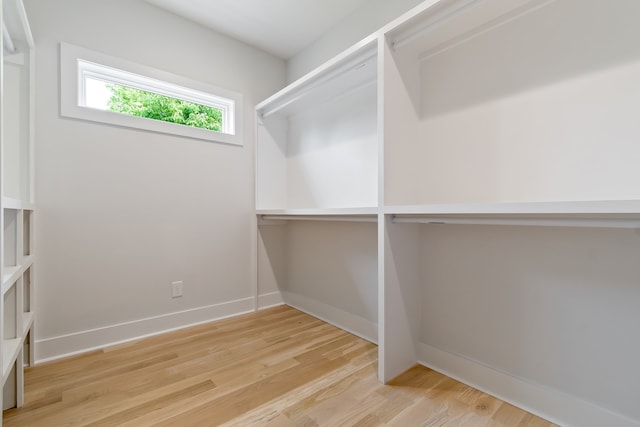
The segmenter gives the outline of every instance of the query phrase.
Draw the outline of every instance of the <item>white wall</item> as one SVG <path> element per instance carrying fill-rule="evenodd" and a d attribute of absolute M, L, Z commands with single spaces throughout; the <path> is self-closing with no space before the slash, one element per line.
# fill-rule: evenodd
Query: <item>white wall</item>
<path fill-rule="evenodd" d="M 279 293 L 286 303 L 345 329 L 373 342 L 377 342 L 378 302 L 377 293 L 377 226 L 373 223 L 321 221 L 289 221 L 281 224 L 271 223 L 260 227 L 259 275 L 260 279 L 259 294 L 266 300 L 273 298 L 272 293 Z"/>
<path fill-rule="evenodd" d="M 612 413 L 610 421 L 620 416 L 640 421 L 640 370 L 636 367 L 640 356 L 640 346 L 634 337 L 640 325 L 640 286 L 640 267 L 637 261 L 640 248 L 640 231 L 627 229 L 567 228 L 484 226 L 447 226 L 424 226 L 421 264 L 423 281 L 421 342 L 532 384 L 550 393 L 555 393 L 600 408 L 595 413 Z M 506 398 L 518 398 L 516 390 Z M 558 412 L 547 411 L 547 415 L 560 416 Z M 573 414 L 569 419 L 578 420 L 578 414 Z M 534 400 L 526 403 L 535 408 Z"/>
<path fill-rule="evenodd" d="M 292 82 L 341 52 L 400 16 L 424 0 L 369 0 L 365 4 L 338 23 L 328 32 L 288 61 L 288 81 Z"/>
<path fill-rule="evenodd" d="M 37 359 L 43 359 L 116 341 L 247 310 L 253 308 L 252 253 L 254 126 L 253 106 L 285 85 L 285 62 L 263 52 L 172 15 L 140 0 L 89 1 L 85 0 L 25 0 L 37 48 L 37 138 L 36 147 L 37 253 Z M 58 51 L 61 40 L 244 94 L 244 147 L 238 147 L 63 118 L 59 114 Z M 184 280 L 184 297 L 170 299 L 170 282 Z"/>

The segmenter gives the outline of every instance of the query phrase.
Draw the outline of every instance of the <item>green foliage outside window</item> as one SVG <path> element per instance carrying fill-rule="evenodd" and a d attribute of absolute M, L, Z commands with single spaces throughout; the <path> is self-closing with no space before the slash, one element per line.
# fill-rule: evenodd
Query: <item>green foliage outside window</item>
<path fill-rule="evenodd" d="M 108 102 L 109 110 L 129 115 L 148 118 L 221 132 L 222 125 L 222 115 L 220 110 L 212 107 L 193 103 L 124 86 L 109 84 L 108 87 L 113 94 Z"/>

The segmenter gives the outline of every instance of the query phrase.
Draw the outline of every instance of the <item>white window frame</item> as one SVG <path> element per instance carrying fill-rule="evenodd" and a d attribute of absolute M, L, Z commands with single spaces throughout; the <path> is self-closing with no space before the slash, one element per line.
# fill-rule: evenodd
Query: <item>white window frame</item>
<path fill-rule="evenodd" d="M 212 86 L 169 73 L 66 43 L 60 43 L 60 70 L 61 86 L 60 109 L 62 116 L 114 125 L 235 145 L 243 145 L 242 132 L 242 96 L 238 93 Z M 220 132 L 184 125 L 93 108 L 86 106 L 85 82 L 87 78 L 99 80 L 117 85 L 129 87 L 216 108 L 222 111 L 222 128 Z"/>

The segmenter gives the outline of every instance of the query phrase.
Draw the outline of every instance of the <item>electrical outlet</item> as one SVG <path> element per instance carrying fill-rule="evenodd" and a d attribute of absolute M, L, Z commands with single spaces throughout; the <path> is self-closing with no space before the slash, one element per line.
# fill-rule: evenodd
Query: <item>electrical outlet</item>
<path fill-rule="evenodd" d="M 172 298 L 182 297 L 183 295 L 183 281 L 177 281 L 171 283 L 171 292 Z"/>

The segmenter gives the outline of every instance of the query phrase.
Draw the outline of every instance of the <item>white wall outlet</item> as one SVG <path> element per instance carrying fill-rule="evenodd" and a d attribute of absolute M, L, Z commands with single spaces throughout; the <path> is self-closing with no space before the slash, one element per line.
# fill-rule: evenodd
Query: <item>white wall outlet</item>
<path fill-rule="evenodd" d="M 177 281 L 171 283 L 171 292 L 172 298 L 182 297 L 183 295 L 183 281 Z"/>

